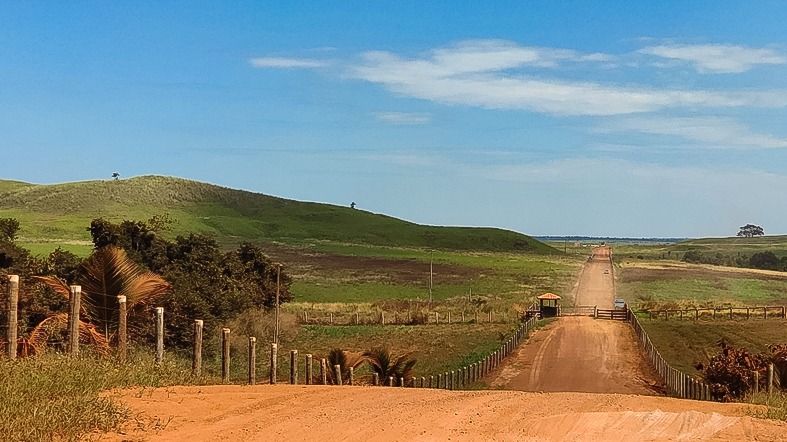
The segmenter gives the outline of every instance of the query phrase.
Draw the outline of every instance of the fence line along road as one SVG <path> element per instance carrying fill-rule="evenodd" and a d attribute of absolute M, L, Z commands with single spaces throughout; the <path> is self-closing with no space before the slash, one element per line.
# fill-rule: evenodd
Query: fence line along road
<path fill-rule="evenodd" d="M 637 311 L 636 314 L 649 315 L 649 319 L 681 319 L 697 320 L 704 319 L 767 319 L 772 318 L 787 319 L 787 308 L 784 306 L 748 306 L 746 307 L 726 307 L 704 308 L 675 309 L 647 310 Z"/>
<path fill-rule="evenodd" d="M 629 307 L 626 311 L 628 315 L 628 321 L 633 328 L 638 339 L 647 357 L 648 362 L 658 375 L 669 395 L 685 399 L 691 399 L 709 401 L 714 399 L 711 396 L 709 385 L 703 381 L 695 378 L 672 367 L 662 356 L 658 350 L 654 345 L 650 337 L 641 325 L 635 313 Z"/>
<path fill-rule="evenodd" d="M 393 379 L 388 379 L 388 385 L 417 388 L 466 389 L 479 381 L 499 366 L 507 356 L 511 355 L 522 342 L 526 341 L 537 320 L 537 316 L 530 316 L 520 323 L 514 333 L 504 340 L 497 349 L 469 364 L 452 370 L 427 376 Z M 16 343 L 23 342 L 16 335 L 16 320 L 18 313 L 18 298 L 19 278 L 11 276 L 9 280 L 7 298 L 4 308 L 7 317 L 5 354 L 10 358 L 16 358 Z M 72 286 L 68 314 L 68 353 L 76 355 L 79 351 L 79 308 L 81 300 L 81 287 Z M 191 319 L 175 314 L 174 320 L 186 320 L 193 324 L 192 375 L 198 377 L 203 375 L 203 355 L 204 321 L 200 319 Z M 355 384 L 352 370 L 347 381 L 341 379 L 342 373 L 336 370 L 339 366 L 328 367 L 325 358 L 321 359 L 318 379 L 313 378 L 313 354 L 306 354 L 304 371 L 307 376 L 306 384 L 329 383 L 328 371 L 334 369 L 332 377 L 335 384 Z M 229 328 L 220 328 L 221 336 L 218 349 L 221 371 L 221 382 L 227 383 L 231 382 L 230 360 L 232 351 Z M 174 315 L 165 316 L 164 307 L 156 307 L 154 317 L 156 344 L 151 356 L 159 366 L 166 360 L 163 336 L 165 319 Z M 254 385 L 257 381 L 256 337 L 248 336 L 246 382 Z M 461 322 L 494 322 L 501 317 L 506 321 L 519 319 L 514 315 L 499 314 L 492 311 L 482 313 L 474 311 L 472 316 L 460 314 Z M 118 335 L 123 337 L 117 344 L 115 361 L 120 365 L 126 365 L 127 321 L 120 319 Z M 278 345 L 272 342 L 270 349 L 269 383 L 274 384 L 278 381 Z M 289 353 L 289 382 L 297 385 L 299 377 L 298 350 L 292 349 Z M 447 313 L 443 321 L 438 311 L 435 315 L 435 323 L 453 323 L 452 315 Z M 118 316 L 125 319 L 126 303 L 121 299 L 118 305 Z M 384 381 L 377 375 L 370 381 L 374 385 L 379 385 Z M 385 323 L 385 314 L 380 314 L 381 323 Z M 527 312 L 534 311 L 535 306 L 530 306 Z"/>
<path fill-rule="evenodd" d="M 498 323 L 514 323 L 526 317 L 525 312 L 505 311 L 463 311 L 455 312 L 449 311 L 413 312 L 409 311 L 383 311 L 368 313 L 347 313 L 315 312 L 303 311 L 297 314 L 299 324 L 318 325 L 428 325 Z"/>

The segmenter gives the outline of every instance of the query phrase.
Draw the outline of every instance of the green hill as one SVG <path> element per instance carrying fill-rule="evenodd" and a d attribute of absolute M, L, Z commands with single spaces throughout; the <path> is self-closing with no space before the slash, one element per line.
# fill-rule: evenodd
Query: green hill
<path fill-rule="evenodd" d="M 144 176 L 118 181 L 89 181 L 50 185 L 40 185 L 0 180 L 0 217 L 15 217 L 22 223 L 21 240 L 25 243 L 74 243 L 90 240 L 86 228 L 92 218 L 101 217 L 116 221 L 127 219 L 145 220 L 154 215 L 168 214 L 174 221 L 173 233 L 198 232 L 213 234 L 222 242 L 233 243 L 245 240 L 295 243 L 311 240 L 321 240 L 386 246 L 425 247 L 454 250 L 517 251 L 540 253 L 558 253 L 556 250 L 528 236 L 507 230 L 492 228 L 443 227 L 420 225 L 383 215 L 333 205 L 295 201 L 183 179 L 157 176 Z"/>

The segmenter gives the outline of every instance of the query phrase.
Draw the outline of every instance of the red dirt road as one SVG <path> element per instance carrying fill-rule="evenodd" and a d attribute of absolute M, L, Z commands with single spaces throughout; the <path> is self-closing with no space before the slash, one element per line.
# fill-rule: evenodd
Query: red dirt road
<path fill-rule="evenodd" d="M 662 397 L 576 393 L 531 393 L 507 391 L 452 391 L 402 388 L 264 385 L 255 387 L 241 386 L 177 387 L 144 392 L 130 391 L 122 393 L 122 399 L 137 415 L 122 435 L 91 435 L 109 441 L 282 441 L 286 440 L 465 441 L 541 441 L 550 440 L 593 441 L 638 441 L 687 440 L 740 441 L 745 440 L 774 441 L 787 433 L 787 424 L 745 416 L 755 408 L 739 405 L 680 400 Z"/>
<path fill-rule="evenodd" d="M 597 320 L 590 317 L 562 317 L 543 329 L 538 331 L 494 372 L 490 381 L 491 387 L 513 390 L 553 392 L 576 392 L 654 394 L 655 379 L 641 352 L 633 332 L 629 325 L 621 321 Z M 587 263 L 581 274 L 575 295 L 576 305 L 594 305 L 604 309 L 613 308 L 614 292 L 613 271 L 607 248 L 597 249 L 594 259 Z"/>

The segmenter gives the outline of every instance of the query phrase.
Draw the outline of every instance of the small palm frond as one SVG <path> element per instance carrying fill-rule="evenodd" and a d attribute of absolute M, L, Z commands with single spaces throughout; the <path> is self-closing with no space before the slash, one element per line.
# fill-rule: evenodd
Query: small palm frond
<path fill-rule="evenodd" d="M 109 330 L 116 326 L 118 311 L 117 296 L 125 296 L 129 313 L 133 312 L 134 307 L 147 304 L 167 293 L 172 287 L 161 276 L 146 270 L 130 259 L 123 249 L 111 245 L 95 251 L 80 267 L 76 283 L 82 286 L 82 306 L 81 310 L 89 321 L 104 331 L 105 337 L 109 336 Z M 41 276 L 36 279 L 45 283 L 57 293 L 68 299 L 70 288 L 64 281 L 54 276 Z"/>
<path fill-rule="evenodd" d="M 50 337 L 57 335 L 62 335 L 67 328 L 68 324 L 68 314 L 64 313 L 60 313 L 48 317 L 39 323 L 31 332 L 29 336 L 26 340 L 26 344 L 33 349 L 32 354 L 40 354 L 44 352 Z M 97 331 L 93 325 L 80 321 L 79 326 L 79 338 L 80 344 L 84 344 L 91 345 L 99 354 L 104 355 L 109 354 L 110 350 L 109 343 L 105 337 Z"/>
<path fill-rule="evenodd" d="M 412 372 L 417 360 L 411 358 L 411 353 L 407 353 L 399 356 L 393 356 L 388 348 L 375 348 L 364 353 L 364 355 L 369 363 L 372 370 L 378 374 L 382 380 L 392 377 L 395 379 L 403 378 L 407 379 L 411 377 Z"/>
<path fill-rule="evenodd" d="M 34 276 L 33 278 L 39 281 L 45 283 L 49 287 L 57 294 L 61 296 L 67 300 L 70 298 L 70 288 L 66 281 L 61 279 L 56 276 Z"/>

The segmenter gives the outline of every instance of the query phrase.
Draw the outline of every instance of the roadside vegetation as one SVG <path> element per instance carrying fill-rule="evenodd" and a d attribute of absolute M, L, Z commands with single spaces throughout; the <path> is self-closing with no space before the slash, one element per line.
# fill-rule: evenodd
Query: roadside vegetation
<path fill-rule="evenodd" d="M 289 350 L 298 350 L 300 378 L 305 377 L 304 354 L 313 354 L 316 372 L 320 358 L 359 355 L 363 358 L 355 374 L 356 383 L 370 383 L 374 359 L 382 370 L 429 377 L 476 361 L 493 350 L 516 329 L 518 314 L 542 291 L 567 292 L 583 260 L 578 258 L 536 253 L 431 249 L 319 241 L 287 243 L 228 243 L 206 234 L 174 234 L 177 219 L 154 216 L 145 221 L 96 218 L 82 227 L 90 238 L 89 253 L 77 254 L 59 247 L 41 256 L 26 249 L 18 238 L 25 225 L 8 218 L 0 223 L 0 302 L 6 294 L 4 274 L 21 274 L 20 303 L 20 361 L 0 361 L 0 396 L 15 398 L 0 405 L 0 433 L 21 440 L 77 439 L 86 432 L 112 430 L 130 417 L 108 389 L 218 382 L 220 375 L 220 328 L 231 328 L 232 361 L 230 371 L 232 383 L 246 383 L 248 335 L 258 337 L 257 368 L 260 382 L 268 376 L 268 343 L 274 340 L 273 308 L 277 287 L 282 303 L 279 342 L 279 382 L 286 382 L 289 369 Z M 306 311 L 313 315 L 338 314 L 397 315 L 453 312 L 456 323 L 462 311 L 468 314 L 466 323 L 399 325 L 347 325 L 303 324 L 300 316 Z M 77 358 L 63 356 L 64 317 L 70 283 L 83 285 L 83 327 L 93 339 L 80 339 L 84 354 Z M 117 338 L 117 295 L 122 294 L 128 297 L 131 355 L 124 365 L 113 356 Z M 190 350 L 193 319 L 205 319 L 203 376 L 195 380 L 190 373 Z M 165 306 L 165 363 L 160 369 L 153 366 L 153 334 L 152 307 Z M 475 323 L 473 313 L 494 310 L 498 321 Z M 431 302 L 429 298 L 430 266 L 432 270 Z"/>

